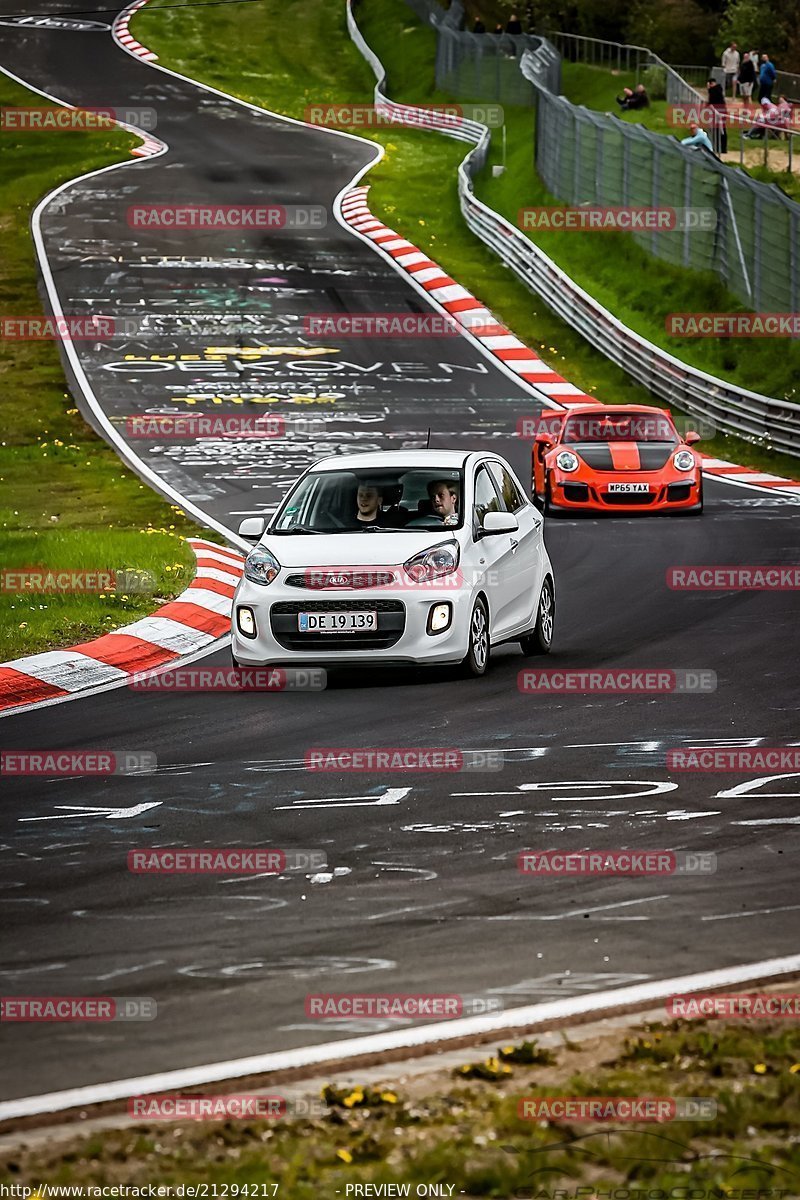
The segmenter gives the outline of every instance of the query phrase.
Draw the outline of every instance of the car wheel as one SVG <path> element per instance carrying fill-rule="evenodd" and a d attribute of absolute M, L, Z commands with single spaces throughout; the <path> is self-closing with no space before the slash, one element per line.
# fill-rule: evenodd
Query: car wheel
<path fill-rule="evenodd" d="M 549 653 L 551 648 L 554 633 L 555 601 L 552 581 L 547 576 L 544 581 L 540 595 L 535 626 L 533 632 L 524 636 L 520 640 L 520 646 L 523 654 L 527 656 L 534 656 Z"/>
<path fill-rule="evenodd" d="M 545 491 L 542 509 L 543 515 L 551 517 L 555 515 L 555 510 L 552 498 L 552 488 L 549 473 L 545 477 Z"/>
<path fill-rule="evenodd" d="M 490 643 L 488 610 L 485 600 L 479 596 L 474 603 L 470 619 L 468 651 L 461 665 L 462 671 L 465 675 L 473 677 L 481 677 L 486 673 L 489 657 Z"/>
<path fill-rule="evenodd" d="M 703 512 L 704 503 L 703 492 L 703 482 L 701 477 L 700 485 L 698 495 L 698 503 L 689 511 L 691 515 L 701 515 Z"/>

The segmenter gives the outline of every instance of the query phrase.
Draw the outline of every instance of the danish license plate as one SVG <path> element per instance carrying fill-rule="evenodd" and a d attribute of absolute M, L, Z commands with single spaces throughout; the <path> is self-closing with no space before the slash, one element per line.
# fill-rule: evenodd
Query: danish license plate
<path fill-rule="evenodd" d="M 298 617 L 298 631 L 312 633 L 352 633 L 377 629 L 377 611 L 345 611 L 343 612 L 313 612 L 309 613 L 299 612 Z"/>
<path fill-rule="evenodd" d="M 632 482 L 627 483 L 608 483 L 608 489 L 609 493 L 650 493 L 650 485 L 646 483 Z"/>

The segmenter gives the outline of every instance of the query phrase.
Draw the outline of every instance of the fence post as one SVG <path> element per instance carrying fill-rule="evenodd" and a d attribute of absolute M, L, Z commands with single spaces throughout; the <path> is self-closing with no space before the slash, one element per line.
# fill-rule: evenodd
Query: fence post
<path fill-rule="evenodd" d="M 763 247 L 762 238 L 763 214 L 760 196 L 756 193 L 755 198 L 754 225 L 754 243 L 753 270 L 755 286 L 754 304 L 756 311 L 760 311 L 762 299 L 762 279 L 763 257 L 762 253 Z"/>
<path fill-rule="evenodd" d="M 689 154 L 684 154 L 684 208 L 689 208 L 691 199 L 691 172 L 692 168 Z M 687 222 L 684 230 L 683 245 L 683 263 L 684 267 L 688 267 L 690 259 L 690 249 L 689 244 L 690 230 Z"/>

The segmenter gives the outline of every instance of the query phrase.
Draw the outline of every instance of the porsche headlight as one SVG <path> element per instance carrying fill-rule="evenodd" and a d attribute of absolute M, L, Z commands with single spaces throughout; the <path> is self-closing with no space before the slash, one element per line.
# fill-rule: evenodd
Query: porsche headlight
<path fill-rule="evenodd" d="M 695 457 L 689 450 L 681 450 L 674 455 L 673 460 L 675 467 L 681 471 L 691 471 L 695 465 Z"/>
<path fill-rule="evenodd" d="M 264 547 L 255 547 L 245 559 L 244 570 L 244 577 L 255 584 L 266 585 L 272 583 L 279 573 L 280 565 L 273 555 Z"/>
<path fill-rule="evenodd" d="M 460 557 L 460 547 L 458 542 L 454 539 L 439 544 L 412 557 L 404 563 L 404 569 L 407 575 L 416 583 L 424 583 L 451 574 L 457 570 Z"/>
<path fill-rule="evenodd" d="M 570 473 L 576 471 L 579 465 L 579 459 L 575 454 L 569 451 L 561 451 L 556 458 L 556 464 L 562 471 Z"/>

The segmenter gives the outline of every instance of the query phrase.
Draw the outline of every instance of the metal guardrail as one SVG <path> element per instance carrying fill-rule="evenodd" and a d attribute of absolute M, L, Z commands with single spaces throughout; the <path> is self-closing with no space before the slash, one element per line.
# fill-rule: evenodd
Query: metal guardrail
<path fill-rule="evenodd" d="M 680 361 L 624 325 L 606 308 L 580 287 L 520 230 L 474 195 L 473 178 L 486 163 L 490 140 L 489 128 L 477 122 L 463 120 L 455 125 L 443 117 L 438 125 L 433 117 L 426 126 L 474 145 L 458 167 L 458 187 L 461 211 L 468 226 L 534 294 L 542 298 L 557 315 L 582 334 L 587 341 L 667 405 L 673 405 L 698 418 L 711 420 L 719 430 L 800 457 L 800 404 L 771 398 L 733 385 Z M 353 0 L 347 0 L 347 20 L 350 37 L 372 68 L 376 78 L 375 103 L 379 110 L 396 113 L 402 109 L 418 114 L 421 110 L 391 101 L 383 92 L 386 71 L 361 34 L 352 11 Z M 421 123 L 418 118 L 408 122 L 418 129 Z"/>

